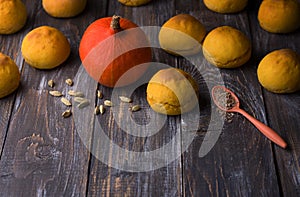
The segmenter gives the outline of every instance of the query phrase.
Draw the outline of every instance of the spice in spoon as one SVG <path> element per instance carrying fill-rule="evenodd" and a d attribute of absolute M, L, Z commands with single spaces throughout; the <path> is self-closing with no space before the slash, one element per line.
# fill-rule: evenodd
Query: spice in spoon
<path fill-rule="evenodd" d="M 232 109 L 236 104 L 236 101 L 235 100 L 229 92 L 227 92 L 221 88 L 217 88 L 219 89 L 216 89 L 214 93 L 216 101 L 217 101 L 219 106 L 223 109 L 228 110 Z"/>
<path fill-rule="evenodd" d="M 225 110 L 229 110 L 233 108 L 236 104 L 236 102 L 235 100 L 230 93 L 225 91 L 225 90 L 221 88 L 217 88 L 214 92 L 215 99 L 220 107 Z M 230 112 L 226 112 L 221 110 L 218 108 L 217 109 L 218 111 L 221 116 L 229 123 L 230 123 L 233 121 L 234 113 Z"/>

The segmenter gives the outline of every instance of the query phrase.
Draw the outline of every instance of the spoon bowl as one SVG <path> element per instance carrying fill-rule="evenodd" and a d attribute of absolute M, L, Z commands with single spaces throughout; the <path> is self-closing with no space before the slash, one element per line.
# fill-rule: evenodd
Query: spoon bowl
<path fill-rule="evenodd" d="M 212 89 L 212 97 L 214 102 L 218 107 L 219 108 L 224 111 L 229 112 L 236 112 L 236 108 L 237 109 L 240 107 L 240 103 L 238 97 L 230 90 L 223 86 L 214 86 Z M 221 98 L 219 97 L 224 95 L 225 97 L 223 101 L 226 105 L 227 99 L 231 99 L 227 97 L 230 95 L 230 96 L 234 101 L 234 105 L 229 108 L 225 105 L 221 105 L 220 101 L 217 99 L 219 99 Z"/>
<path fill-rule="evenodd" d="M 278 145 L 283 148 L 286 148 L 287 144 L 276 132 L 269 127 L 253 117 L 253 116 L 249 115 L 247 112 L 240 108 L 240 103 L 238 98 L 232 91 L 227 88 L 223 86 L 214 86 L 212 89 L 212 97 L 214 102 L 217 106 L 220 109 L 226 112 L 236 112 L 241 114 L 245 117 L 262 133 L 268 138 L 272 141 Z"/>

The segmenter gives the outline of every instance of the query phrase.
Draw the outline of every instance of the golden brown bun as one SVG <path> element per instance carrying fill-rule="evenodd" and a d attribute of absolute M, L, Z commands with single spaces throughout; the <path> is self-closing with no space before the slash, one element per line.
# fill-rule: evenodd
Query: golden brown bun
<path fill-rule="evenodd" d="M 70 45 L 67 39 L 62 32 L 55 28 L 47 26 L 41 26 L 36 28 L 28 33 L 23 39 L 21 48 L 22 54 L 26 62 L 33 67 L 40 69 L 51 69 L 58 66 L 64 62 L 68 57 L 70 53 Z"/>
<path fill-rule="evenodd" d="M 216 66 L 220 68 L 235 68 L 240 66 L 246 63 L 250 59 L 251 53 L 251 43 L 249 39 L 240 31 L 232 27 L 226 26 L 222 26 L 216 28 L 209 32 L 205 39 L 203 43 L 203 54 L 207 61 Z"/>
<path fill-rule="evenodd" d="M 272 33 L 288 33 L 294 31 L 300 27 L 300 5 L 298 1 L 296 0 L 264 0 L 261 4 L 258 13 L 258 18 L 260 26 L 265 30 Z"/>
<path fill-rule="evenodd" d="M 127 6 L 140 6 L 148 3 L 152 0 L 118 0 L 119 2 Z"/>
<path fill-rule="evenodd" d="M 216 12 L 224 14 L 227 13 L 235 13 L 243 10 L 246 6 L 248 1 L 246 0 L 205 0 L 203 1 L 206 7 L 211 10 Z"/>
<path fill-rule="evenodd" d="M 86 5 L 87 1 L 88 0 L 43 0 L 42 3 L 42 5 L 45 11 L 50 15 L 54 17 L 65 18 L 72 17 L 77 15 L 81 13 L 84 9 Z"/>
<path fill-rule="evenodd" d="M 158 71 L 151 79 L 148 84 L 147 89 L 147 100 L 152 109 L 157 112 L 162 114 L 173 115 L 178 115 L 189 111 L 193 109 L 198 103 L 198 94 L 199 90 L 197 85 L 193 78 L 187 73 L 179 69 L 169 68 Z"/>
<path fill-rule="evenodd" d="M 206 34 L 206 30 L 204 26 L 194 17 L 188 14 L 179 14 L 169 19 L 166 23 L 164 23 L 159 33 L 159 38 L 160 46 L 165 50 L 170 53 L 174 55 L 183 55 L 181 56 L 189 55 L 193 55 L 200 52 L 201 48 L 201 43 L 204 38 Z"/>
<path fill-rule="evenodd" d="M 0 54 L 0 98 L 2 98 L 10 94 L 15 91 L 18 87 L 20 82 L 20 75 L 19 70 L 17 66 L 13 60 L 9 57 L 1 53 Z"/>
<path fill-rule="evenodd" d="M 27 13 L 26 8 L 22 1 L 18 0 L 0 0 L 0 34 L 10 34 L 14 33 L 18 31 L 25 25 L 27 18 Z"/>
<path fill-rule="evenodd" d="M 271 52 L 264 57 L 259 64 L 257 71 L 258 79 L 262 86 L 266 89 L 272 92 L 277 93 L 291 93 L 300 90 L 300 58 L 298 54 L 294 51 L 290 49 L 282 49 Z"/>

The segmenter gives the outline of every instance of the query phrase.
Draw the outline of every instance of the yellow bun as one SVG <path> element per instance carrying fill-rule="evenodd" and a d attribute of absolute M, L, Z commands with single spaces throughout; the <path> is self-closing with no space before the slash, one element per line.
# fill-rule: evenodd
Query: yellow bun
<path fill-rule="evenodd" d="M 42 5 L 45 11 L 50 15 L 54 17 L 58 17 L 63 18 L 72 17 L 77 15 L 81 13 L 84 9 L 86 5 L 87 1 L 88 0 L 43 0 L 42 3 Z"/>
<path fill-rule="evenodd" d="M 243 10 L 246 6 L 248 1 L 246 0 L 205 0 L 203 1 L 206 7 L 211 10 L 215 12 L 226 14 L 224 13 L 235 13 Z"/>
<path fill-rule="evenodd" d="M 14 61 L 9 57 L 1 53 L 0 54 L 0 98 L 2 98 L 10 94 L 15 91 L 18 87 L 20 82 L 20 73 L 18 68 Z"/>
<path fill-rule="evenodd" d="M 261 27 L 265 30 L 272 33 L 288 33 L 293 31 L 299 28 L 300 26 L 300 6 L 298 1 L 296 0 L 263 0 L 259 8 L 258 15 L 258 20 Z"/>
<path fill-rule="evenodd" d="M 181 56 L 189 55 L 193 55 L 201 51 L 201 43 L 204 38 L 206 34 L 206 30 L 202 23 L 192 16 L 188 14 L 179 14 L 169 19 L 166 23 L 164 23 L 159 33 L 159 41 L 161 48 L 174 55 L 183 55 Z"/>
<path fill-rule="evenodd" d="M 118 0 L 119 2 L 127 6 L 138 6 L 146 4 L 150 2 L 152 0 Z"/>
<path fill-rule="evenodd" d="M 151 79 L 148 84 L 147 89 L 147 100 L 152 109 L 157 112 L 162 114 L 173 115 L 178 115 L 189 111 L 193 109 L 198 103 L 198 87 L 196 83 L 192 77 L 187 73 L 179 69 L 169 68 L 158 71 Z"/>
<path fill-rule="evenodd" d="M 26 8 L 22 1 L 18 0 L 0 0 L 0 34 L 10 34 L 14 33 L 18 31 L 25 25 L 27 18 L 27 13 Z"/>
<path fill-rule="evenodd" d="M 294 51 L 290 49 L 282 49 L 271 52 L 264 57 L 259 64 L 257 71 L 258 79 L 261 85 L 266 89 L 272 92 L 277 93 L 291 93 L 300 90 L 300 58 L 298 54 Z"/>
<path fill-rule="evenodd" d="M 244 33 L 232 27 L 226 26 L 221 26 L 223 27 L 218 27 L 212 30 L 206 37 L 203 43 L 203 54 L 207 61 L 216 66 L 220 68 L 235 68 L 240 66 L 246 63 L 250 59 L 251 53 L 251 43 Z"/>
<path fill-rule="evenodd" d="M 70 45 L 67 39 L 62 32 L 55 28 L 47 26 L 42 26 L 37 28 L 36 28 L 28 33 L 23 39 L 21 48 L 22 54 L 26 62 L 33 67 L 40 69 L 51 69 L 58 66 L 64 62 L 68 57 L 70 53 Z"/>

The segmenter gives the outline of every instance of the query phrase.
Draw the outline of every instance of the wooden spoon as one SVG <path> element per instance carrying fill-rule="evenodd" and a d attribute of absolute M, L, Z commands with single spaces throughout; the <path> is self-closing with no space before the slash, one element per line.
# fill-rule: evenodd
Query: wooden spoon
<path fill-rule="evenodd" d="M 215 104 L 222 110 L 228 112 L 237 112 L 241 114 L 245 117 L 262 133 L 268 138 L 272 141 L 278 145 L 283 148 L 287 148 L 287 143 L 273 130 L 269 127 L 264 124 L 250 115 L 245 111 L 240 108 L 240 103 L 238 97 L 230 90 L 223 86 L 214 86 L 212 89 L 212 97 Z"/>

